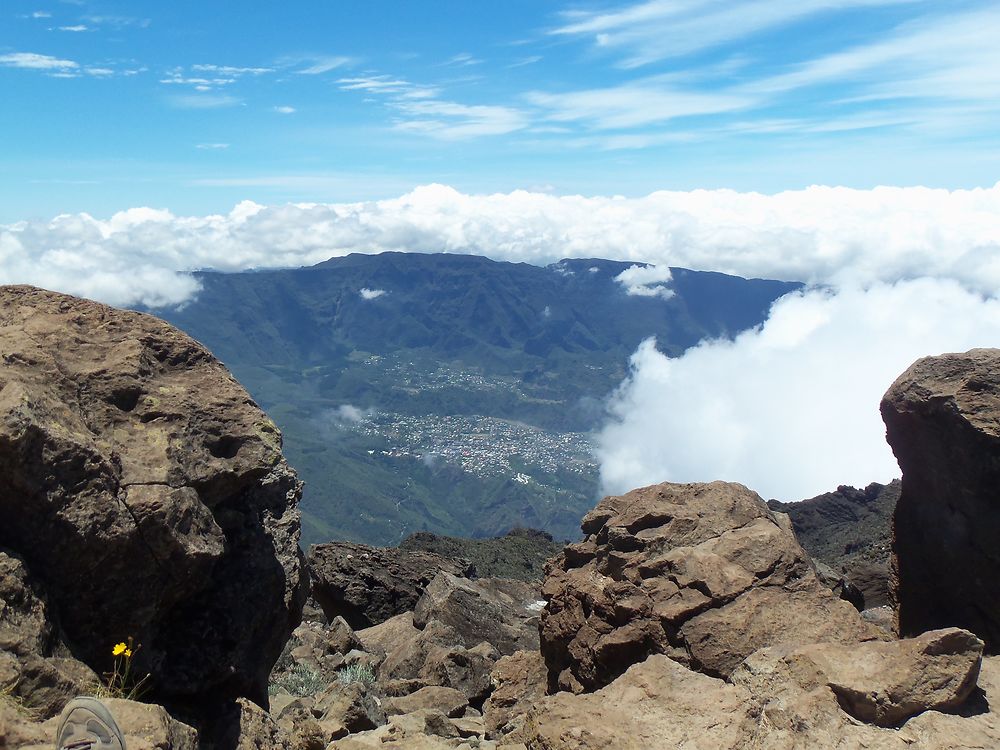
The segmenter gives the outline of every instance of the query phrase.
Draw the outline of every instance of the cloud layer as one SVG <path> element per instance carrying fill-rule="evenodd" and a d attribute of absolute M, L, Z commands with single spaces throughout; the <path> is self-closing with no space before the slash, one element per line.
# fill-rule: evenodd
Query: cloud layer
<path fill-rule="evenodd" d="M 189 272 L 200 269 L 237 270 L 305 265 L 353 252 L 401 251 L 475 253 L 502 260 L 547 264 L 565 257 L 600 257 L 824 284 L 866 284 L 927 276 L 955 280 L 968 289 L 989 293 L 1000 287 L 1000 184 L 989 189 L 947 191 L 919 187 L 864 190 L 818 187 L 769 195 L 728 191 L 657 192 L 641 198 L 558 196 L 522 191 L 490 195 L 467 195 L 442 185 L 427 185 L 395 199 L 361 203 L 263 206 L 244 201 L 226 215 L 182 216 L 151 208 L 133 208 L 103 220 L 86 214 L 63 215 L 49 221 L 28 221 L 0 227 L 0 283 L 30 283 L 118 304 L 172 305 L 190 299 L 199 287 Z"/>
<path fill-rule="evenodd" d="M 616 493 L 661 481 L 707 481 L 719 479 L 742 482 L 765 496 L 788 501 L 811 497 L 846 483 L 858 486 L 899 476 L 898 467 L 885 439 L 878 408 L 882 393 L 918 357 L 982 346 L 1000 346 L 1000 300 L 972 293 L 951 280 L 923 279 L 892 284 L 809 291 L 779 299 L 763 327 L 740 335 L 735 341 L 708 341 L 671 360 L 657 351 L 652 340 L 645 342 L 632 357 L 632 373 L 610 401 L 611 419 L 596 439 L 604 491 Z"/>

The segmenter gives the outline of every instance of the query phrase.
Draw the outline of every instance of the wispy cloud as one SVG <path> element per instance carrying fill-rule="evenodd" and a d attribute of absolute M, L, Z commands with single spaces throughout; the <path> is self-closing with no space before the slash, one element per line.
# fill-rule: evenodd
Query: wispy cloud
<path fill-rule="evenodd" d="M 765 31 L 794 23 L 814 15 L 867 7 L 891 6 L 916 2 L 920 0 L 799 0 L 795 3 L 784 0 L 733 0 L 721 3 L 716 0 L 647 0 L 612 11 L 568 11 L 563 14 L 563 23 L 549 33 L 556 35 L 589 39 L 596 48 L 619 54 L 621 67 L 634 68 L 664 59 L 680 57 L 758 34 Z"/>
<path fill-rule="evenodd" d="M 655 80 L 646 80 L 612 87 L 559 93 L 533 92 L 526 96 L 529 102 L 546 110 L 545 119 L 562 122 L 579 122 L 598 129 L 621 129 L 666 122 L 680 117 L 728 112 L 746 108 L 754 102 L 748 95 L 680 90 L 668 84 L 662 84 Z"/>
<path fill-rule="evenodd" d="M 225 150 L 230 147 L 230 143 L 201 143 L 196 145 L 196 148 L 200 150 Z"/>
<path fill-rule="evenodd" d="M 337 84 L 342 90 L 363 92 L 384 97 L 387 106 L 399 114 L 392 127 L 397 130 L 425 135 L 445 140 L 457 140 L 506 134 L 526 128 L 531 123 L 527 113 L 517 107 L 489 104 L 468 104 L 444 100 L 438 87 L 416 84 L 404 79 L 382 74 L 371 74 L 364 76 L 338 79 Z"/>
<path fill-rule="evenodd" d="M 62 26 L 58 27 L 58 31 L 79 33 L 84 32 L 91 31 L 90 27 L 84 24 L 77 24 L 79 25 Z"/>
<path fill-rule="evenodd" d="M 42 19 L 51 18 L 52 14 L 47 11 L 36 11 L 31 14 L 32 18 L 38 19 Z"/>
<path fill-rule="evenodd" d="M 295 72 L 302 75 L 319 75 L 325 73 L 347 66 L 352 62 L 352 58 L 345 56 L 323 56 L 298 61 L 307 63 L 306 67 Z"/>
<path fill-rule="evenodd" d="M 218 75 L 234 77 L 239 77 L 245 75 L 259 76 L 260 75 L 273 72 L 274 68 L 262 67 L 239 67 L 210 64 L 196 64 L 191 66 L 191 70 L 202 72 L 214 73 Z"/>
<path fill-rule="evenodd" d="M 214 109 L 235 106 L 242 104 L 243 100 L 235 96 L 219 94 L 198 93 L 199 94 L 171 96 L 166 100 L 174 107 L 181 109 Z"/>
<path fill-rule="evenodd" d="M 406 117 L 395 125 L 396 129 L 424 134 L 447 140 L 458 140 L 484 136 L 500 135 L 524 129 L 530 122 L 524 111 L 511 107 L 492 105 L 469 105 L 439 100 L 419 100 L 409 101 L 399 100 L 392 105 Z"/>
<path fill-rule="evenodd" d="M 60 72 L 75 71 L 81 66 L 75 61 L 37 53 L 15 52 L 0 56 L 0 66 L 6 67 L 53 72 Z"/>
<path fill-rule="evenodd" d="M 454 66 L 470 66 L 483 64 L 483 60 L 473 56 L 469 53 L 464 52 L 453 56 L 444 63 L 445 65 Z"/>

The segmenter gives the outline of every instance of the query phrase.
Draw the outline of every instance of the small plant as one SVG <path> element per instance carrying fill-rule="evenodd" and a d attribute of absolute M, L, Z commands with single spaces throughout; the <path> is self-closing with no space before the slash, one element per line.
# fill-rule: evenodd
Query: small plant
<path fill-rule="evenodd" d="M 355 664 L 344 667 L 337 672 L 337 676 L 338 680 L 341 684 L 348 685 L 355 682 L 360 682 L 369 686 L 375 684 L 375 675 L 371 666 L 364 664 Z"/>
<path fill-rule="evenodd" d="M 112 649 L 112 654 L 114 658 L 114 666 L 112 671 L 104 674 L 106 683 L 99 686 L 97 697 L 123 698 L 129 700 L 135 700 L 146 691 L 149 678 L 148 674 L 137 680 L 133 670 L 133 660 L 140 647 L 130 635 L 126 642 L 119 642 Z"/>
<path fill-rule="evenodd" d="M 27 705 L 22 697 L 14 692 L 17 684 L 14 683 L 0 688 L 0 704 L 6 704 L 23 716 L 32 720 L 40 720 L 40 712 L 36 709 Z"/>
<path fill-rule="evenodd" d="M 276 693 L 279 688 L 286 690 L 289 694 L 300 697 L 312 696 L 324 690 L 328 684 L 320 673 L 301 663 L 296 663 L 286 672 L 272 681 L 269 686 L 268 692 L 272 695 Z"/>

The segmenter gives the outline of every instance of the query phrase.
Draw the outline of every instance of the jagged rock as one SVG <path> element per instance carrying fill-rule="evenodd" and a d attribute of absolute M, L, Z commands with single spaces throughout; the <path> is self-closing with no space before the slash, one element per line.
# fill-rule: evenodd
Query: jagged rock
<path fill-rule="evenodd" d="M 436 620 L 453 629 L 459 638 L 455 643 L 471 649 L 485 640 L 503 654 L 511 654 L 518 650 L 538 648 L 538 619 L 540 607 L 534 606 L 539 600 L 539 592 L 535 586 L 526 582 L 504 579 L 464 579 L 442 571 L 430 583 L 417 603 L 413 615 L 414 626 L 424 628 L 429 621 Z"/>
<path fill-rule="evenodd" d="M 210 747 L 232 748 L 232 750 L 299 750 L 295 745 L 293 737 L 276 723 L 266 711 L 248 700 L 239 698 L 229 710 L 230 715 L 216 722 L 219 734 L 201 743 Z"/>
<path fill-rule="evenodd" d="M 822 643 L 794 648 L 774 647 L 763 649 L 750 656 L 731 676 L 734 683 L 765 694 L 779 685 L 795 685 L 798 690 L 810 691 L 825 687 L 831 689 L 843 710 L 865 723 L 888 727 L 899 725 L 911 717 L 928 710 L 954 710 L 965 702 L 975 688 L 982 660 L 982 642 L 971 633 L 958 629 L 930 631 L 912 640 L 888 642 L 869 642 L 850 646 Z"/>
<path fill-rule="evenodd" d="M 494 688 L 484 705 L 484 715 L 486 736 L 491 739 L 506 737 L 516 738 L 521 736 L 525 714 L 545 696 L 547 681 L 547 669 L 540 653 L 536 651 L 519 651 L 497 661 L 491 675 Z"/>
<path fill-rule="evenodd" d="M 833 690 L 819 681 L 813 664 L 792 660 L 791 665 L 802 669 L 762 671 L 745 681 L 742 666 L 735 684 L 694 672 L 665 656 L 652 655 L 597 692 L 575 695 L 564 691 L 544 698 L 525 716 L 525 745 L 546 750 L 647 750 L 652 747 L 685 750 L 744 750 L 749 747 L 770 750 L 842 750 L 846 748 L 878 748 L 882 750 L 952 750 L 996 747 L 1000 737 L 1000 715 L 990 708 L 1000 697 L 1000 658 L 984 661 L 980 684 L 985 691 L 985 701 L 963 705 L 954 716 L 930 709 L 910 719 L 899 729 L 884 728 L 861 722 L 843 711 Z M 760 652 L 763 660 L 770 653 L 791 653 L 779 647 Z M 867 643 L 863 647 L 891 647 L 897 644 Z"/>
<path fill-rule="evenodd" d="M 357 631 L 356 634 L 364 649 L 370 653 L 377 654 L 384 656 L 396 649 L 399 645 L 410 642 L 422 632 L 413 623 L 413 614 L 411 610 L 392 617 L 377 625 Z"/>
<path fill-rule="evenodd" d="M 841 485 L 835 491 L 797 502 L 783 503 L 773 500 L 768 502 L 770 509 L 788 514 L 799 542 L 812 558 L 827 563 L 835 570 L 842 571 L 861 563 L 887 564 L 890 556 L 890 532 L 892 515 L 901 490 L 900 480 L 894 480 L 888 484 L 873 483 L 864 488 Z"/>
<path fill-rule="evenodd" d="M 432 620 L 421 630 L 415 630 L 407 633 L 408 637 L 400 640 L 388 654 L 379 669 L 379 682 L 406 680 L 419 680 L 426 683 L 420 675 L 431 653 L 439 650 L 452 648 L 456 643 L 460 643 L 460 638 L 454 629 L 437 620 Z"/>
<path fill-rule="evenodd" d="M 436 686 L 429 686 L 420 689 L 408 695 L 385 699 L 386 712 L 390 715 L 406 714 L 423 709 L 432 709 L 440 711 L 449 717 L 455 718 L 462 717 L 468 705 L 468 699 L 459 691 L 452 688 Z"/>
<path fill-rule="evenodd" d="M 469 649 L 459 646 L 449 648 L 445 647 L 432 647 L 428 649 L 426 659 L 418 674 L 418 678 L 428 684 L 456 689 L 464 695 L 469 703 L 481 706 L 492 690 L 491 671 L 494 665 L 501 655 L 491 644 L 484 642 L 473 648 Z"/>
<path fill-rule="evenodd" d="M 887 562 L 877 562 L 857 561 L 845 566 L 844 577 L 861 592 L 865 610 L 889 604 L 889 567 Z"/>
<path fill-rule="evenodd" d="M 579 695 L 563 692 L 544 698 L 525 718 L 526 746 L 553 750 L 647 750 L 652 747 L 692 750 L 753 747 L 746 740 L 751 734 L 754 721 L 750 714 L 752 708 L 747 691 L 690 670 L 663 655 L 654 655 L 633 666 L 607 686 L 591 694 Z"/>
<path fill-rule="evenodd" d="M 448 558 L 470 560 L 478 576 L 535 581 L 540 581 L 544 574 L 544 563 L 560 552 L 562 544 L 555 542 L 549 533 L 535 529 L 515 528 L 503 536 L 483 539 L 471 539 L 445 536 L 424 531 L 412 533 L 400 542 L 399 550 L 432 552 Z"/>
<path fill-rule="evenodd" d="M 1000 652 L 1000 560 L 996 553 L 1000 530 L 1000 370 L 1000 349 L 975 349 L 968 352 L 919 359 L 894 382 L 881 401 L 881 413 L 887 429 L 887 438 L 903 472 L 902 492 L 894 513 L 891 573 L 891 594 L 897 608 L 899 632 L 905 636 L 952 625 L 970 630 L 983 639 L 990 654 Z"/>
<path fill-rule="evenodd" d="M 568 546 L 550 568 L 542 590 L 548 603 L 542 614 L 541 651 L 549 669 L 549 690 L 590 691 L 607 684 L 632 665 L 655 653 L 665 654 L 708 674 L 724 676 L 756 649 L 781 642 L 809 643 L 818 640 L 847 643 L 887 637 L 883 631 L 863 621 L 851 605 L 834 597 L 818 580 L 808 559 L 789 529 L 779 524 L 759 496 L 740 485 L 716 482 L 708 484 L 662 484 L 603 499 L 583 520 L 584 542 Z"/>
<path fill-rule="evenodd" d="M 128 750 L 161 750 L 165 748 L 172 750 L 198 750 L 198 736 L 195 729 L 171 717 L 162 706 L 146 704 L 122 699 L 105 699 L 104 703 L 111 712 L 124 736 Z"/>
<path fill-rule="evenodd" d="M 354 631 L 344 618 L 338 616 L 330 622 L 327 639 L 328 648 L 334 653 L 346 655 L 350 651 L 363 648 L 361 642 L 356 635 Z"/>
<path fill-rule="evenodd" d="M 341 615 L 354 629 L 368 628 L 414 608 L 423 591 L 439 572 L 445 571 L 458 576 L 467 576 L 474 572 L 467 560 L 446 558 L 429 552 L 412 552 L 391 548 L 381 548 L 347 542 L 332 542 L 311 546 L 308 556 L 313 595 L 329 620 Z"/>
<path fill-rule="evenodd" d="M 306 591 L 302 556 L 298 548 L 300 484 L 283 459 L 278 430 L 220 363 L 197 342 L 155 318 L 29 287 L 2 287 L 0 299 L 0 545 L 18 555 L 44 591 L 53 620 L 58 622 L 74 655 L 101 673 L 111 668 L 113 644 L 132 635 L 142 647 L 136 653 L 136 673 L 149 673 L 155 694 L 200 705 L 203 698 L 221 701 L 243 695 L 265 703 L 267 675 L 298 617 Z"/>
<path fill-rule="evenodd" d="M 358 682 L 346 684 L 335 682 L 314 698 L 315 712 L 324 720 L 332 720 L 342 724 L 350 733 L 373 729 L 386 723 L 386 714 L 373 693 L 365 684 Z"/>

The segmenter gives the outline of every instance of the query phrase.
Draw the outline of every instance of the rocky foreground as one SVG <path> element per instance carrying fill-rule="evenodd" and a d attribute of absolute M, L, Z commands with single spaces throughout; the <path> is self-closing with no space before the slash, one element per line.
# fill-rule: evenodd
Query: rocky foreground
<path fill-rule="evenodd" d="M 0 296 L 0 748 L 50 748 L 58 711 L 76 692 L 106 694 L 131 749 L 529 748 L 535 750 L 618 748 L 1000 748 L 1000 658 L 995 653 L 1000 579 L 995 568 L 997 426 L 1000 422 L 1000 352 L 983 350 L 920 361 L 891 388 L 882 407 L 904 476 L 893 528 L 890 620 L 859 612 L 817 567 L 799 544 L 790 521 L 746 487 L 729 483 L 663 484 L 604 499 L 582 522 L 583 541 L 565 546 L 547 564 L 542 581 L 482 576 L 484 572 L 532 569 L 531 555 L 505 569 L 501 543 L 474 547 L 426 539 L 399 550 L 335 543 L 313 547 L 304 561 L 298 549 L 298 483 L 280 454 L 280 436 L 249 396 L 202 346 L 156 319 L 26 287 L 5 287 Z M 136 644 L 127 689 L 148 674 L 140 695 L 100 687 L 121 663 L 111 647 L 131 637 Z M 960 582 L 939 563 L 961 566 Z M 460 555 L 475 549 L 476 563 Z"/>

